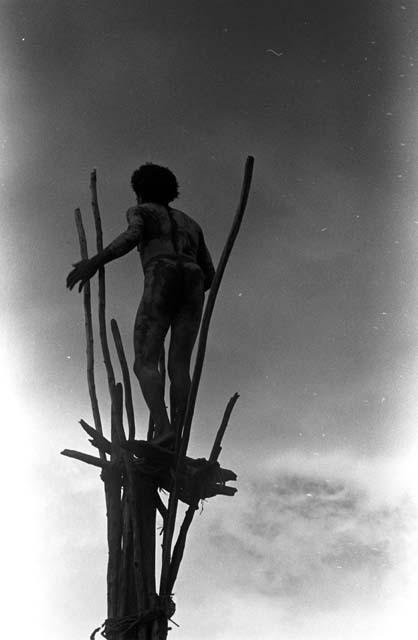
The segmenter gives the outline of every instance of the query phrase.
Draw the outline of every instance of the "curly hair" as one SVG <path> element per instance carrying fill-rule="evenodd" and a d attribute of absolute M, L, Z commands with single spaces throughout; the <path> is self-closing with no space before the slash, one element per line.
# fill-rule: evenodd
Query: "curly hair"
<path fill-rule="evenodd" d="M 145 202 L 154 202 L 166 205 L 170 202 L 178 197 L 179 193 L 177 180 L 174 174 L 167 168 L 148 162 L 133 172 L 131 179 L 131 185 L 135 193 L 139 197 Z"/>

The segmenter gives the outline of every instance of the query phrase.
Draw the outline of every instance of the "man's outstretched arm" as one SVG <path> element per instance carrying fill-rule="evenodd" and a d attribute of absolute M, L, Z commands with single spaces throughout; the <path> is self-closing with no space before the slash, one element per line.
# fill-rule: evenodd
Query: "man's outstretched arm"
<path fill-rule="evenodd" d="M 74 264 L 74 268 L 67 277 L 66 286 L 71 290 L 77 284 L 79 284 L 79 292 L 100 267 L 109 262 L 124 255 L 133 249 L 140 241 L 142 237 L 143 227 L 143 222 L 140 207 L 133 207 L 127 211 L 128 228 L 116 238 L 101 252 L 89 259 L 83 260 Z"/>

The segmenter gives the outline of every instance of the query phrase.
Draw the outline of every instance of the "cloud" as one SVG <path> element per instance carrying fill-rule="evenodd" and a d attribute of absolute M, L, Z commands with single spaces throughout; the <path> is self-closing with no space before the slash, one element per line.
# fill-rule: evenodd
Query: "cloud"
<path fill-rule="evenodd" d="M 206 505 L 199 529 L 199 536 L 186 567 L 187 574 L 178 587 L 188 592 L 187 579 L 199 579 L 200 595 L 204 598 L 197 605 L 201 616 L 216 611 L 216 621 L 209 623 L 215 638 L 275 638 L 279 632 L 285 640 L 295 637 L 336 638 L 332 630 L 339 629 L 339 638 L 377 638 L 382 631 L 383 610 L 391 606 L 394 617 L 409 588 L 413 587 L 414 576 L 411 571 L 412 541 L 417 529 L 417 507 L 412 500 L 401 463 L 393 460 L 359 459 L 346 452 L 337 452 L 317 459 L 295 452 L 265 462 L 247 484 L 239 485 L 239 493 L 233 502 Z M 179 593 L 179 615 L 182 619 L 183 599 Z M 188 618 L 190 611 L 190 601 L 186 606 Z"/>

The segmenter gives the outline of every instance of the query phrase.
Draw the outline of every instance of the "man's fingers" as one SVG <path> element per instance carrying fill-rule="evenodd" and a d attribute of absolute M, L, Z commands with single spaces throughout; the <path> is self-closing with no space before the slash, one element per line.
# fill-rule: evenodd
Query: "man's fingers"
<path fill-rule="evenodd" d="M 66 280 L 66 284 L 67 288 L 70 288 L 70 290 L 73 286 L 72 277 L 69 275 Z"/>
<path fill-rule="evenodd" d="M 71 291 L 75 285 L 79 284 L 78 290 L 81 292 L 85 285 L 89 280 L 92 274 L 92 270 L 89 265 L 87 261 L 82 261 L 74 264 L 74 269 L 68 274 L 66 282 L 67 286 Z"/>
<path fill-rule="evenodd" d="M 68 287 L 71 291 L 75 285 L 80 279 L 80 277 L 77 272 L 77 269 L 73 269 L 67 277 L 66 281 L 67 289 Z"/>
<path fill-rule="evenodd" d="M 72 272 L 67 278 L 67 288 L 72 289 L 78 280 L 78 279 Z"/>

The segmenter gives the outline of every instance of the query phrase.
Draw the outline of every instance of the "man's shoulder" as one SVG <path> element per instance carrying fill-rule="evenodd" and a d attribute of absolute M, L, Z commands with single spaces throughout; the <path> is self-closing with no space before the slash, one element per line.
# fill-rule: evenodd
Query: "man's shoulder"
<path fill-rule="evenodd" d="M 126 217 L 129 223 L 132 219 L 141 216 L 141 205 L 136 205 L 128 208 L 126 212 Z"/>
<path fill-rule="evenodd" d="M 141 219 L 148 214 L 157 213 L 162 209 L 162 206 L 155 203 L 145 203 L 137 204 L 128 208 L 126 215 L 128 222 L 137 221 Z"/>
<path fill-rule="evenodd" d="M 201 230 L 200 226 L 192 217 L 181 210 L 170 207 L 170 208 L 176 219 L 177 219 L 185 226 L 195 230 L 197 232 Z"/>

